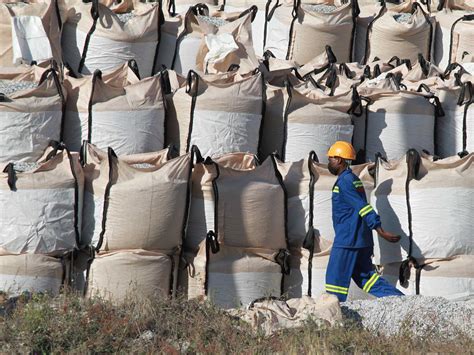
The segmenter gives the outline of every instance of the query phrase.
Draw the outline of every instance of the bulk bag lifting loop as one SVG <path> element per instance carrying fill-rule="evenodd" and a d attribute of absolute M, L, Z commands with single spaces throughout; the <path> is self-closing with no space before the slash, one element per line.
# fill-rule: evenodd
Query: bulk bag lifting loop
<path fill-rule="evenodd" d="M 458 153 L 461 157 L 468 154 L 467 148 L 468 142 L 468 138 L 473 141 L 474 137 L 468 137 L 467 120 L 468 111 L 470 107 L 474 100 L 473 97 L 473 85 L 471 81 L 466 81 L 462 86 L 461 92 L 457 104 L 459 107 L 464 105 L 463 122 L 462 128 L 463 136 L 462 151 Z M 472 129 L 471 127 L 470 131 L 471 133 Z"/>
<path fill-rule="evenodd" d="M 191 139 L 194 120 L 194 114 L 196 103 L 197 96 L 199 91 L 199 76 L 194 70 L 190 70 L 187 77 L 186 88 L 186 93 L 190 95 L 192 99 L 190 109 L 190 120 L 188 133 L 186 145 L 186 152 L 188 152 L 190 148 L 190 143 Z"/>

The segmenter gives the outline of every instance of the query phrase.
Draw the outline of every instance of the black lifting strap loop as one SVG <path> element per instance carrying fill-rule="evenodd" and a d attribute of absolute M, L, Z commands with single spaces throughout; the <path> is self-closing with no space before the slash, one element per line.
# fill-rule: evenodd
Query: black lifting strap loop
<path fill-rule="evenodd" d="M 14 163 L 11 162 L 7 164 L 3 171 L 3 173 L 7 173 L 8 175 L 7 182 L 9 187 L 11 191 L 16 191 L 16 179 L 17 181 L 16 173 L 14 167 Z"/>
<path fill-rule="evenodd" d="M 58 151 L 62 151 L 66 149 L 66 146 L 62 143 L 52 140 L 51 139 L 48 146 L 54 149 L 47 155 L 46 160 L 47 161 L 48 161 L 57 155 Z"/>
<path fill-rule="evenodd" d="M 135 59 L 132 59 L 128 61 L 128 67 L 132 70 L 139 80 L 141 80 L 140 74 L 139 71 L 138 65 Z"/>
<path fill-rule="evenodd" d="M 428 61 L 427 62 L 421 53 L 419 53 L 418 56 L 418 61 L 422 70 L 423 74 L 426 76 L 428 76 L 429 72 L 430 64 Z"/>
<path fill-rule="evenodd" d="M 196 164 L 204 162 L 204 158 L 203 158 L 199 149 L 196 145 L 193 145 L 191 148 L 191 158 L 193 166 Z"/>
<path fill-rule="evenodd" d="M 355 115 L 354 116 L 358 117 L 362 116 L 363 112 L 363 107 L 362 100 L 355 86 L 353 86 L 352 89 L 352 101 L 350 109 L 349 107 L 348 113 Z"/>
<path fill-rule="evenodd" d="M 433 100 L 434 98 L 435 113 L 437 117 L 444 117 L 445 115 L 445 113 L 443 109 L 440 101 L 438 97 L 434 95 Z"/>
<path fill-rule="evenodd" d="M 420 84 L 417 90 L 417 92 L 422 92 L 423 90 L 428 93 L 431 93 L 431 91 L 429 87 L 424 83 L 423 83 L 421 84 Z"/>
<path fill-rule="evenodd" d="M 325 48 L 325 50 L 328 60 L 329 63 L 337 63 L 337 59 L 330 45 L 326 45 Z"/>
<path fill-rule="evenodd" d="M 219 252 L 220 250 L 220 246 L 219 242 L 215 233 L 211 230 L 210 232 L 209 230 L 206 236 L 206 243 L 210 248 L 213 254 L 215 254 Z"/>
<path fill-rule="evenodd" d="M 304 249 L 305 249 L 311 252 L 314 252 L 315 242 L 315 238 L 314 227 L 312 221 L 310 221 L 310 225 L 307 233 L 306 234 L 305 238 L 302 245 Z"/>
<path fill-rule="evenodd" d="M 461 85 L 461 90 L 457 103 L 458 106 L 468 105 L 472 103 L 473 101 L 473 95 L 472 82 L 468 81 Z"/>
<path fill-rule="evenodd" d="M 408 286 L 408 282 L 410 278 L 411 270 L 412 266 L 413 267 L 418 270 L 419 266 L 419 265 L 416 259 L 410 256 L 408 258 L 401 263 L 399 270 L 399 279 L 401 286 L 407 288 Z"/>
<path fill-rule="evenodd" d="M 198 74 L 194 71 L 190 70 L 187 77 L 186 92 L 192 96 L 196 96 L 198 89 L 199 78 Z"/>
<path fill-rule="evenodd" d="M 288 250 L 284 249 L 280 249 L 278 253 L 275 257 L 275 261 L 281 266 L 282 273 L 286 275 L 290 273 L 289 254 Z"/>

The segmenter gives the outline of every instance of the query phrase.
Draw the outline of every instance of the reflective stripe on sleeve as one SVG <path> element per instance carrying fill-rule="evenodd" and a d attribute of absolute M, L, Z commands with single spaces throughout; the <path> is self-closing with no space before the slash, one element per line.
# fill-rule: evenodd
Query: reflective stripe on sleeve
<path fill-rule="evenodd" d="M 362 181 L 358 180 L 359 181 L 354 181 L 353 184 L 355 187 L 363 187 L 363 185 Z"/>
<path fill-rule="evenodd" d="M 363 217 L 373 210 L 372 206 L 370 205 L 371 204 L 367 205 L 360 210 L 359 213 L 360 216 Z"/>
<path fill-rule="evenodd" d="M 332 192 L 337 193 L 339 193 L 339 187 L 337 186 L 335 186 L 332 191 Z"/>

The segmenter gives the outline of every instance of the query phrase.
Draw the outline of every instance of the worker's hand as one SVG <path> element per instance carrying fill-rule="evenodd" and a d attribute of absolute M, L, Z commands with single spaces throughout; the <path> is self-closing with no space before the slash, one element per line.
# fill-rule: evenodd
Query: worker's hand
<path fill-rule="evenodd" d="M 385 231 L 380 227 L 376 229 L 377 233 L 383 238 L 389 242 L 394 243 L 398 242 L 399 241 L 401 237 L 398 235 Z"/>

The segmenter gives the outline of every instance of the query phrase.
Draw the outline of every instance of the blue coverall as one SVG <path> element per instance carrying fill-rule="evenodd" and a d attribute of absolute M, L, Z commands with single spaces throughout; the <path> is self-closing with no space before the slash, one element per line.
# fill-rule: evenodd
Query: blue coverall
<path fill-rule="evenodd" d="M 339 175 L 332 191 L 332 215 L 335 232 L 335 238 L 326 273 L 326 292 L 336 295 L 341 303 L 347 299 L 351 277 L 357 285 L 365 291 L 377 297 L 382 297 L 396 295 L 400 296 L 404 294 L 390 284 L 377 273 L 371 259 L 373 252 L 373 243 L 372 230 L 381 226 L 380 218 L 367 201 L 363 184 L 349 167 Z"/>

